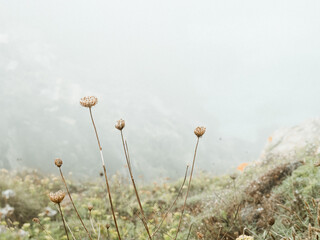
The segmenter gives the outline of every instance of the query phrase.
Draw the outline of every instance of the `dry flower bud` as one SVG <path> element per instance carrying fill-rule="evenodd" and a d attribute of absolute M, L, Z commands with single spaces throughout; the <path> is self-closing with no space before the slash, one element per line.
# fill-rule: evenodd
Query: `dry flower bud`
<path fill-rule="evenodd" d="M 93 207 L 93 206 L 90 202 L 88 205 L 88 210 L 91 211 L 92 211 Z"/>
<path fill-rule="evenodd" d="M 119 129 L 117 130 L 122 130 L 125 126 L 125 121 L 123 119 L 119 119 L 121 120 L 118 120 L 115 126 L 115 128 Z"/>
<path fill-rule="evenodd" d="M 198 239 L 203 239 L 204 237 L 204 236 L 201 232 L 197 232 L 197 235 Z"/>
<path fill-rule="evenodd" d="M 235 173 L 234 173 L 230 175 L 230 177 L 233 181 L 234 180 L 236 179 L 238 175 Z"/>
<path fill-rule="evenodd" d="M 40 223 L 40 219 L 38 218 L 33 218 L 32 221 L 36 223 Z"/>
<path fill-rule="evenodd" d="M 55 162 L 54 162 L 56 166 L 60 168 L 62 166 L 63 162 L 60 158 L 55 159 Z"/>
<path fill-rule="evenodd" d="M 111 227 L 109 226 L 111 225 L 107 224 L 104 226 L 108 229 Z"/>
<path fill-rule="evenodd" d="M 271 226 L 273 226 L 275 222 L 275 220 L 272 216 L 268 221 L 268 224 Z"/>
<path fill-rule="evenodd" d="M 51 192 L 49 195 L 50 200 L 54 203 L 60 204 L 64 198 L 65 197 L 65 193 L 61 190 L 58 191 L 54 193 Z"/>
<path fill-rule="evenodd" d="M 98 101 L 98 99 L 94 96 L 87 96 L 85 97 L 84 97 L 80 99 L 80 103 L 83 107 L 87 107 L 90 108 L 96 105 Z"/>
<path fill-rule="evenodd" d="M 198 137 L 200 137 L 206 132 L 206 128 L 204 127 L 198 127 L 194 130 L 194 134 Z"/>

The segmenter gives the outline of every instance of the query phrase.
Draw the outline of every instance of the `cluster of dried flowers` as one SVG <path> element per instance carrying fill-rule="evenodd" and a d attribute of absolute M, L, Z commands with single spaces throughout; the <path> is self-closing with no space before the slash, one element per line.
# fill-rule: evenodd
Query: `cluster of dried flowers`
<path fill-rule="evenodd" d="M 123 146 L 124 153 L 132 183 L 135 193 L 138 205 L 139 205 L 140 213 L 142 217 L 140 218 L 144 226 L 150 240 L 154 239 L 155 235 L 172 207 L 175 203 L 177 198 L 173 203 L 164 216 L 161 222 L 154 232 L 152 234 L 149 228 L 147 219 L 144 212 L 140 199 L 136 184 L 133 177 L 129 154 L 128 150 L 128 146 L 123 134 L 123 130 L 125 126 L 125 122 L 122 118 L 115 123 L 115 128 L 119 130 L 121 134 L 121 138 Z M 93 117 L 91 108 L 97 104 L 98 100 L 95 96 L 88 96 L 80 99 L 80 104 L 84 107 L 88 108 L 96 136 L 99 149 L 106 182 L 106 186 L 111 209 L 113 217 L 114 225 L 116 229 L 119 240 L 121 240 L 121 237 L 117 222 L 117 218 L 115 214 L 115 210 L 113 205 L 111 193 L 105 164 L 102 151 L 102 146 L 101 146 L 97 130 Z M 187 192 L 184 200 L 184 204 L 182 208 L 182 211 L 180 216 L 178 228 L 176 232 L 174 240 L 176 240 L 179 232 L 183 215 L 185 209 L 189 191 L 191 186 L 191 182 L 195 164 L 195 161 L 199 140 L 206 132 L 206 127 L 197 127 L 194 131 L 194 133 L 197 137 L 197 141 L 195 149 L 191 172 L 188 184 Z M 84 224 L 82 219 L 73 201 L 69 190 L 65 180 L 61 169 L 63 162 L 60 158 L 56 158 L 54 162 L 59 169 L 65 187 L 74 209 L 83 227 L 86 231 L 90 239 L 92 239 L 91 235 Z M 57 192 L 49 194 L 49 197 L 52 202 L 58 205 L 61 216 L 65 230 L 67 238 L 69 239 L 68 232 L 65 221 L 60 204 L 64 199 L 66 194 L 61 190 Z M 93 208 L 93 204 L 88 204 L 89 215 L 91 219 L 91 212 Z M 203 234 L 197 232 L 197 237 L 202 240 Z M 33 221 L 40 224 L 40 220 L 36 218 Z M 188 166 L 187 168 L 185 178 L 184 183 L 186 179 L 188 172 Z M 72 234 L 70 227 L 69 230 Z M 182 190 L 183 184 L 180 190 Z"/>

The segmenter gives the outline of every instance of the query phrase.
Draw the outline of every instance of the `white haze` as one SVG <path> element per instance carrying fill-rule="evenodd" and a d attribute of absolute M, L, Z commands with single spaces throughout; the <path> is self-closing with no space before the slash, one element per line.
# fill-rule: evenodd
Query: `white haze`
<path fill-rule="evenodd" d="M 192 130 L 199 125 L 205 125 L 208 131 L 200 142 L 197 167 L 216 175 L 230 171 L 240 163 L 257 159 L 269 135 L 278 128 L 289 126 L 319 115 L 320 109 L 319 91 L 320 87 L 320 1 L 219 1 L 215 0 L 197 1 L 184 0 L 138 1 L 50 1 L 46 0 L 30 1 L 2 0 L 0 5 L 0 96 L 2 108 L 0 122 L 0 167 L 13 168 L 24 166 L 41 169 L 47 172 L 56 171 L 52 160 L 58 156 L 64 160 L 64 170 L 83 175 L 97 175 L 101 168 L 98 149 L 87 109 L 80 107 L 79 98 L 88 95 L 95 95 L 100 99 L 93 111 L 101 139 L 109 173 L 126 172 L 119 133 L 114 127 L 115 121 L 121 118 L 125 119 L 127 124 L 124 132 L 128 142 L 135 173 L 149 179 L 169 176 L 175 178 L 182 176 L 186 165 L 191 162 L 196 139 Z"/>

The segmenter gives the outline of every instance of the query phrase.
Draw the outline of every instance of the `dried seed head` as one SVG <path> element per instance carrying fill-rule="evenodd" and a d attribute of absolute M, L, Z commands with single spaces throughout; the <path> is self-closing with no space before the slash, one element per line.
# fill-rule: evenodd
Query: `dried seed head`
<path fill-rule="evenodd" d="M 60 158 L 57 158 L 57 160 L 56 158 L 54 162 L 56 166 L 60 168 L 62 166 L 63 162 Z"/>
<path fill-rule="evenodd" d="M 54 203 L 58 203 L 57 204 L 61 203 L 65 196 L 65 193 L 61 190 L 58 191 L 54 193 L 51 192 L 49 195 L 50 200 Z"/>
<path fill-rule="evenodd" d="M 204 127 L 198 127 L 194 130 L 194 134 L 198 137 L 200 137 L 206 132 L 206 128 Z"/>
<path fill-rule="evenodd" d="M 111 225 L 107 224 L 104 226 L 108 229 L 111 227 L 109 226 Z"/>
<path fill-rule="evenodd" d="M 119 129 L 117 130 L 122 130 L 125 126 L 125 121 L 123 119 L 119 119 L 121 120 L 118 120 L 115 126 L 115 128 Z"/>
<path fill-rule="evenodd" d="M 273 226 L 275 222 L 275 220 L 272 216 L 268 221 L 268 224 L 271 226 Z"/>
<path fill-rule="evenodd" d="M 98 99 L 96 97 L 92 96 L 88 96 L 84 97 L 80 99 L 80 103 L 83 107 L 87 107 L 90 108 L 96 105 L 98 101 Z"/>
<path fill-rule="evenodd" d="M 88 205 L 88 210 L 91 211 L 92 211 L 93 207 L 93 206 L 90 202 Z"/>
<path fill-rule="evenodd" d="M 233 181 L 234 180 L 239 176 L 235 173 L 234 173 L 230 175 L 230 177 Z"/>
<path fill-rule="evenodd" d="M 204 236 L 201 232 L 197 232 L 197 235 L 198 239 L 203 239 L 204 237 Z"/>
<path fill-rule="evenodd" d="M 40 219 L 38 218 L 33 218 L 32 221 L 39 224 L 40 223 Z"/>

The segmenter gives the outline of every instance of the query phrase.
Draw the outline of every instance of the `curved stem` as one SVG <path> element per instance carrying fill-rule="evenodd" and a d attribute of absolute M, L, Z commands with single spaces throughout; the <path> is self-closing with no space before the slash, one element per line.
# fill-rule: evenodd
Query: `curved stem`
<path fill-rule="evenodd" d="M 178 227 L 174 240 L 176 240 L 179 232 L 180 230 L 182 220 L 184 212 L 186 205 L 187 200 L 191 185 L 191 184 L 193 173 L 195 162 L 197 150 L 199 142 L 199 138 L 198 136 L 196 146 L 195 148 L 193 160 L 192 167 L 189 180 L 187 192 L 185 198 L 184 203 L 181 214 L 179 222 Z"/>
<path fill-rule="evenodd" d="M 65 222 L 61 208 L 60 203 L 58 203 L 59 210 L 60 212 L 64 227 L 66 235 L 67 235 L 67 239 L 69 240 L 69 238 L 67 230 L 65 223 Z"/>
<path fill-rule="evenodd" d="M 130 175 L 133 187 L 134 187 L 135 194 L 137 199 L 141 214 L 142 214 L 142 219 L 143 223 L 148 235 L 149 239 L 152 239 L 147 223 L 147 219 L 146 219 L 142 205 L 140 199 L 137 188 L 135 182 L 132 172 L 131 165 L 129 157 L 128 149 L 125 147 L 127 146 L 125 143 L 123 134 L 122 130 L 120 130 L 122 142 L 128 168 Z"/>
<path fill-rule="evenodd" d="M 116 229 L 119 240 L 121 240 L 120 232 L 119 231 L 114 209 L 112 200 L 111 193 L 108 180 L 107 175 L 105 164 L 103 156 L 102 149 L 98 135 L 97 131 L 93 117 L 91 109 L 91 106 L 89 109 L 90 115 L 95 132 L 98 144 L 100 150 L 100 154 L 103 167 L 105 179 L 106 180 L 106 184 L 109 200 L 112 213 L 114 222 L 115 224 Z"/>
<path fill-rule="evenodd" d="M 59 168 L 60 174 L 63 181 L 69 197 L 73 206 L 74 210 L 75 210 L 78 217 L 82 225 L 86 231 L 90 239 L 92 240 L 91 236 L 89 232 L 84 224 L 82 219 L 75 205 L 70 193 L 68 188 L 64 177 L 60 166 Z"/>

